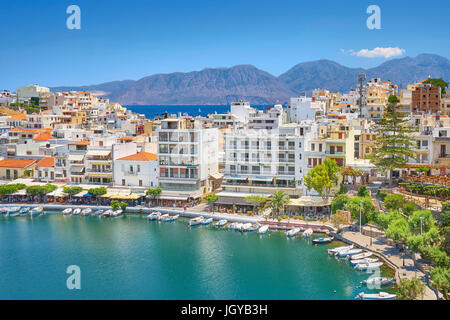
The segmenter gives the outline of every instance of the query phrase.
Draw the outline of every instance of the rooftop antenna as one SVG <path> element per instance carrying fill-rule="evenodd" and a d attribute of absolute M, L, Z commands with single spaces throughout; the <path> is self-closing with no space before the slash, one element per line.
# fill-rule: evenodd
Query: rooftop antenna
<path fill-rule="evenodd" d="M 358 76 L 358 85 L 359 99 L 358 104 L 360 108 L 360 118 L 362 118 L 362 110 L 365 106 L 366 102 L 366 94 L 365 90 L 366 82 L 366 74 L 363 72 L 361 72 Z"/>

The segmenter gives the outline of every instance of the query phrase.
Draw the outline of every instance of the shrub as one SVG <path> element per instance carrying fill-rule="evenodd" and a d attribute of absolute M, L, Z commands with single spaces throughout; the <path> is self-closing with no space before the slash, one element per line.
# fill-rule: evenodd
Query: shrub
<path fill-rule="evenodd" d="M 100 196 L 101 196 L 107 193 L 107 189 L 104 187 L 101 187 L 97 188 L 92 188 L 88 190 L 88 193 L 92 194 L 92 195 L 97 197 Z"/>
<path fill-rule="evenodd" d="M 358 190 L 358 196 L 361 197 L 366 197 L 370 196 L 370 192 L 367 188 L 366 186 L 361 186 Z"/>
<path fill-rule="evenodd" d="M 415 211 L 419 210 L 419 207 L 413 201 L 409 201 L 403 204 L 403 209 L 402 211 L 404 214 L 409 216 L 410 215 Z"/>
<path fill-rule="evenodd" d="M 383 200 L 385 207 L 389 210 L 397 210 L 401 208 L 403 208 L 404 202 L 404 196 L 400 194 L 389 194 L 384 198 L 384 202 Z"/>
<path fill-rule="evenodd" d="M 334 213 L 338 210 L 340 210 L 344 209 L 344 207 L 349 200 L 350 198 L 345 194 L 339 194 L 333 199 L 331 203 L 331 207 L 332 213 Z"/>
<path fill-rule="evenodd" d="M 376 193 L 377 197 L 378 196 L 383 202 L 384 200 L 387 195 L 387 194 L 380 191 L 380 189 L 378 189 Z"/>

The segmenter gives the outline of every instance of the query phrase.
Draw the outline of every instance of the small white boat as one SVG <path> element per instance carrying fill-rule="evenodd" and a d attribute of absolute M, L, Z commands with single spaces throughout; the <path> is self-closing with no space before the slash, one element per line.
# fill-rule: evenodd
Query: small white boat
<path fill-rule="evenodd" d="M 103 210 L 102 211 L 101 209 L 96 211 L 92 214 L 95 216 L 99 216 L 102 215 L 103 211 Z"/>
<path fill-rule="evenodd" d="M 112 215 L 111 216 L 115 218 L 122 216 L 123 210 L 119 209 L 120 210 L 113 211 Z"/>
<path fill-rule="evenodd" d="M 241 231 L 243 227 L 243 223 L 236 223 L 234 230 L 239 231 Z"/>
<path fill-rule="evenodd" d="M 382 266 L 384 264 L 381 262 L 375 262 L 373 263 L 363 263 L 355 265 L 355 267 L 354 268 L 358 270 L 370 270 L 378 268 Z"/>
<path fill-rule="evenodd" d="M 222 219 L 220 220 L 215 223 L 214 222 L 214 226 L 219 227 L 225 226 L 228 221 L 226 219 Z"/>
<path fill-rule="evenodd" d="M 92 209 L 88 208 L 84 209 L 81 211 L 81 213 L 83 216 L 88 216 L 92 213 Z"/>
<path fill-rule="evenodd" d="M 162 214 L 164 215 L 160 215 L 158 218 L 158 220 L 165 221 L 167 220 L 165 219 L 167 219 L 171 216 L 168 214 Z"/>
<path fill-rule="evenodd" d="M 298 234 L 301 230 L 300 228 L 294 228 L 286 232 L 286 236 L 291 237 L 293 237 Z"/>
<path fill-rule="evenodd" d="M 378 258 L 365 258 L 361 259 L 354 259 L 350 260 L 350 263 L 353 265 L 355 265 L 363 263 L 373 263 L 378 261 Z"/>
<path fill-rule="evenodd" d="M 321 238 L 316 238 L 311 241 L 315 244 L 324 244 L 331 243 L 334 239 L 334 237 L 319 237 Z"/>
<path fill-rule="evenodd" d="M 172 215 L 174 216 L 167 215 L 163 215 L 159 218 L 164 222 L 168 222 L 177 220 L 179 217 L 179 215 Z"/>
<path fill-rule="evenodd" d="M 202 224 L 203 220 L 204 222 L 204 217 L 202 216 L 198 217 L 196 217 L 189 220 L 189 224 L 190 226 L 194 226 L 197 225 Z"/>
<path fill-rule="evenodd" d="M 249 232 L 251 232 L 259 230 L 260 226 L 261 227 L 259 223 L 253 223 L 255 224 L 251 224 L 251 226 L 246 230 Z"/>
<path fill-rule="evenodd" d="M 73 210 L 72 215 L 80 215 L 81 211 L 81 209 L 79 208 L 77 208 Z"/>
<path fill-rule="evenodd" d="M 395 280 L 393 278 L 377 277 L 372 277 L 365 280 L 364 280 L 360 283 L 373 286 L 379 286 L 395 284 Z"/>
<path fill-rule="evenodd" d="M 358 254 L 362 252 L 362 249 L 352 249 L 348 250 L 340 251 L 338 254 L 339 257 L 346 257 Z"/>
<path fill-rule="evenodd" d="M 238 223 L 236 222 L 234 222 L 230 224 L 229 223 L 228 228 L 230 230 L 236 230 Z"/>
<path fill-rule="evenodd" d="M 339 253 L 340 251 L 344 251 L 353 249 L 354 246 L 352 245 L 348 246 L 343 246 L 327 250 L 330 255 Z"/>
<path fill-rule="evenodd" d="M 367 258 L 373 255 L 373 253 L 371 252 L 364 252 L 359 254 L 353 255 L 350 257 L 355 260 L 358 259 L 362 259 Z"/>
<path fill-rule="evenodd" d="M 208 219 L 204 219 L 202 222 L 202 225 L 207 225 L 212 223 L 213 222 L 213 218 L 206 218 Z"/>
<path fill-rule="evenodd" d="M 102 213 L 102 217 L 106 217 L 104 218 L 112 216 L 113 210 L 107 210 Z"/>
<path fill-rule="evenodd" d="M 305 237 L 311 237 L 313 234 L 313 229 L 309 228 L 303 232 L 302 236 Z"/>
<path fill-rule="evenodd" d="M 368 294 L 363 292 L 356 296 L 356 299 L 369 300 L 393 300 L 397 297 L 396 296 L 395 294 L 390 294 L 385 292 L 381 292 L 372 294 Z"/>
<path fill-rule="evenodd" d="M 249 231 L 250 228 L 252 228 L 252 224 L 250 223 L 246 223 L 242 224 L 240 231 L 245 232 L 245 231 Z"/>
<path fill-rule="evenodd" d="M 64 215 L 68 215 L 72 213 L 72 208 L 67 208 L 63 210 L 62 213 Z"/>
<path fill-rule="evenodd" d="M 150 213 L 147 217 L 148 220 L 158 220 L 161 215 L 161 213 L 159 212 L 154 212 Z"/>
<path fill-rule="evenodd" d="M 263 234 L 267 233 L 269 229 L 269 225 L 265 225 L 261 226 L 258 230 L 258 234 Z"/>
<path fill-rule="evenodd" d="M 20 214 L 21 207 L 9 207 L 7 213 L 7 215 L 12 217 L 17 216 Z"/>
<path fill-rule="evenodd" d="M 36 207 L 31 210 L 30 211 L 30 215 L 33 216 L 37 216 L 41 214 L 42 214 L 43 210 L 43 208 L 41 207 Z"/>
<path fill-rule="evenodd" d="M 0 215 L 5 214 L 9 213 L 8 212 L 8 208 L 6 207 L 1 207 L 0 210 Z"/>

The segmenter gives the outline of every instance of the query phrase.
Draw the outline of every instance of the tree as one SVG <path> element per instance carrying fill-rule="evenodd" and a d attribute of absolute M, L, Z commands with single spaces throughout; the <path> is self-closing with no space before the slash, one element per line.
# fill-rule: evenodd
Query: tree
<path fill-rule="evenodd" d="M 212 193 L 210 194 L 209 194 L 205 196 L 204 197 L 205 200 L 208 201 L 209 205 L 212 206 L 212 204 L 218 200 L 218 195 L 217 195 L 213 193 Z"/>
<path fill-rule="evenodd" d="M 361 186 L 360 188 L 359 186 L 358 192 L 358 196 L 361 197 L 368 197 L 370 196 L 370 192 L 367 188 L 366 186 Z"/>
<path fill-rule="evenodd" d="M 422 256 L 426 259 L 431 260 L 436 266 L 448 268 L 449 266 L 449 258 L 446 253 L 445 251 L 438 247 L 434 246 L 425 246 L 421 251 Z"/>
<path fill-rule="evenodd" d="M 331 193 L 331 189 L 337 180 L 338 168 L 336 161 L 334 160 L 326 159 L 322 164 L 317 166 L 310 170 L 308 172 L 304 180 L 305 185 L 309 191 L 313 189 L 326 201 Z"/>
<path fill-rule="evenodd" d="M 82 187 L 76 186 L 72 187 L 65 187 L 63 188 L 63 192 L 67 194 L 72 195 L 79 193 L 83 190 Z"/>
<path fill-rule="evenodd" d="M 392 221 L 389 225 L 386 231 L 387 236 L 395 241 L 405 242 L 407 239 L 411 234 L 408 223 L 404 218 L 400 218 Z"/>
<path fill-rule="evenodd" d="M 346 203 L 348 202 L 350 198 L 345 194 L 339 194 L 332 200 L 331 205 L 331 209 L 333 214 L 334 213 L 338 210 L 343 210 L 345 206 Z"/>
<path fill-rule="evenodd" d="M 285 192 L 281 191 L 276 191 L 278 192 L 272 193 L 269 197 L 267 205 L 272 208 L 274 217 L 279 215 L 280 211 L 280 210 L 284 208 L 284 206 L 288 204 L 290 200 L 290 198 Z"/>
<path fill-rule="evenodd" d="M 148 195 L 152 197 L 152 199 L 154 199 L 158 196 L 161 195 L 162 191 L 163 190 L 159 187 L 155 188 L 151 188 L 146 191 L 146 195 Z"/>
<path fill-rule="evenodd" d="M 406 215 L 408 216 L 412 214 L 413 212 L 418 210 L 419 208 L 416 204 L 416 203 L 412 201 L 408 201 L 403 204 L 403 207 L 402 212 Z"/>
<path fill-rule="evenodd" d="M 362 224 L 363 224 L 367 223 L 369 214 L 375 210 L 374 206 L 370 197 L 355 197 L 350 199 L 349 200 L 344 206 L 344 209 L 351 212 L 352 218 L 355 220 L 359 221 L 360 219 L 360 207 L 361 209 L 361 216 Z M 361 206 L 361 202 L 362 200 L 362 204 Z"/>
<path fill-rule="evenodd" d="M 445 94 L 446 94 L 446 89 L 449 84 L 441 78 L 430 78 L 422 82 L 432 84 L 433 87 L 441 87 L 441 96 Z"/>
<path fill-rule="evenodd" d="M 339 230 L 341 225 L 345 224 L 347 223 L 347 219 L 345 215 L 341 212 L 337 213 L 334 213 L 331 218 L 331 223 Z"/>
<path fill-rule="evenodd" d="M 268 198 L 266 197 L 254 195 L 250 196 L 248 196 L 244 197 L 244 201 L 252 203 L 255 207 L 255 211 L 259 212 L 264 206 L 268 201 Z"/>
<path fill-rule="evenodd" d="M 447 267 L 438 267 L 434 268 L 430 271 L 431 285 L 433 287 L 443 294 L 444 298 L 444 299 L 449 300 L 450 280 L 450 269 Z"/>
<path fill-rule="evenodd" d="M 88 189 L 88 193 L 89 193 L 96 197 L 101 196 L 107 193 L 107 189 L 104 187 L 100 187 L 96 188 L 92 188 Z"/>
<path fill-rule="evenodd" d="M 401 194 L 387 194 L 383 202 L 386 209 L 391 210 L 398 210 L 401 208 L 403 208 L 404 202 L 404 196 Z"/>
<path fill-rule="evenodd" d="M 408 221 L 411 231 L 416 234 L 420 234 L 421 228 L 421 219 L 422 221 L 422 232 L 425 233 L 429 231 L 434 225 L 435 227 L 436 222 L 432 215 L 430 210 L 421 210 L 419 211 L 415 211 L 410 217 L 409 215 Z"/>
<path fill-rule="evenodd" d="M 120 205 L 118 200 L 112 200 L 111 202 L 111 206 L 114 211 L 118 210 L 120 209 Z"/>
<path fill-rule="evenodd" d="M 414 278 L 410 279 L 402 278 L 397 286 L 396 290 L 397 298 L 400 300 L 415 300 L 420 297 L 424 297 L 423 296 L 425 292 L 425 284 L 418 278 Z"/>
<path fill-rule="evenodd" d="M 416 147 L 416 139 L 412 138 L 410 133 L 417 131 L 414 127 L 408 125 L 407 121 L 402 113 L 397 111 L 398 107 L 397 105 L 399 101 L 396 96 L 390 96 L 388 105 L 383 118 L 376 124 L 375 129 L 377 136 L 374 150 L 369 156 L 371 162 L 384 171 L 389 171 L 390 175 L 390 182 L 392 185 L 392 171 L 397 168 L 403 168 L 409 157 L 415 159 L 416 155 L 413 149 Z"/>
<path fill-rule="evenodd" d="M 411 235 L 413 236 L 409 236 L 406 241 L 406 245 L 407 245 L 409 250 L 414 253 L 420 253 L 423 248 L 425 244 L 423 236 L 419 235 Z"/>
<path fill-rule="evenodd" d="M 124 212 L 125 212 L 128 204 L 125 202 L 120 202 L 119 205 L 120 209 Z"/>

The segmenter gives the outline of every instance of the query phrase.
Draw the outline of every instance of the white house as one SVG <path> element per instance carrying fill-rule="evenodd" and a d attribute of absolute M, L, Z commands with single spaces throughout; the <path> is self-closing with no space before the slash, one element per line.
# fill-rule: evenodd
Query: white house
<path fill-rule="evenodd" d="M 114 165 L 114 184 L 124 186 L 154 187 L 158 186 L 157 177 L 157 157 L 155 154 L 144 152 L 139 152 L 131 155 L 116 159 Z"/>

